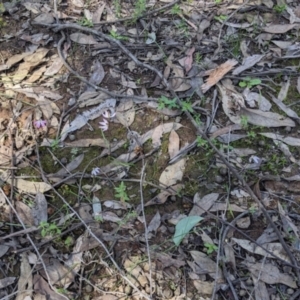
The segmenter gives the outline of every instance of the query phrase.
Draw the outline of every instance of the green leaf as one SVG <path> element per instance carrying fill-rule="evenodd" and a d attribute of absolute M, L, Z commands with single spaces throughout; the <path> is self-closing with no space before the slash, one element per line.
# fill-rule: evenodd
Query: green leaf
<path fill-rule="evenodd" d="M 177 224 L 175 229 L 175 233 L 173 237 L 173 240 L 176 246 L 179 246 L 182 240 L 196 224 L 202 220 L 203 220 L 203 218 L 199 216 L 189 216 L 180 220 Z"/>
<path fill-rule="evenodd" d="M 261 80 L 257 78 L 253 78 L 255 79 L 251 79 L 249 83 L 252 85 L 259 85 L 261 82 Z"/>
<path fill-rule="evenodd" d="M 246 82 L 242 81 L 240 82 L 239 83 L 240 88 L 241 87 L 245 87 L 247 85 Z"/>

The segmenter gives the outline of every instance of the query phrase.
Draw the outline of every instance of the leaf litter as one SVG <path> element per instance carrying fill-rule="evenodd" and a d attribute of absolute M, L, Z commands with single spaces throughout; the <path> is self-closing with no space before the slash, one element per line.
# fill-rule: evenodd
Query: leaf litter
<path fill-rule="evenodd" d="M 299 59 L 299 46 L 292 37 L 298 31 L 299 15 L 292 2 L 282 7 L 270 2 L 255 4 L 254 9 L 245 1 L 232 3 L 213 1 L 205 4 L 194 1 L 188 5 L 175 1 L 157 1 L 157 18 L 152 17 L 153 2 L 149 1 L 144 7 L 121 1 L 87 4 L 76 0 L 67 4 L 67 11 L 61 4 L 23 3 L 4 10 L 2 15 L 11 34 L 4 49 L 0 68 L 3 93 L 0 111 L 1 202 L 1 220 L 19 223 L 36 230 L 29 233 L 32 243 L 17 233 L 21 228 L 2 223 L 0 246 L 2 259 L 12 254 L 20 273 L 5 273 L 6 280 L 0 278 L 1 298 L 17 289 L 17 299 L 24 299 L 43 294 L 53 299 L 70 298 L 72 292 L 86 293 L 76 283 L 80 273 L 85 275 L 86 288 L 95 291 L 91 299 L 104 298 L 110 293 L 121 293 L 121 299 L 151 299 L 152 289 L 163 299 L 226 298 L 230 293 L 265 299 L 278 296 L 276 292 L 282 284 L 287 287 L 283 292 L 289 295 L 297 293 L 296 269 L 287 272 L 287 265 L 296 266 L 299 236 L 297 172 L 299 164 L 297 127 L 299 123 L 297 100 L 300 90 L 297 70 L 289 59 Z M 245 190 L 245 184 L 249 185 L 265 206 L 272 211 L 271 223 L 263 217 L 261 208 Z M 11 8 L 14 14 L 26 14 L 33 22 L 15 24 L 19 31 L 14 30 Z M 229 160 L 230 168 L 212 150 L 201 131 L 206 133 L 221 155 Z M 239 277 L 245 267 L 251 272 L 245 275 L 253 282 L 246 286 Z M 101 269 L 102 277 L 89 274 L 88 264 Z M 39 253 L 24 252 L 23 247 L 34 251 L 33 243 L 39 245 Z M 280 225 L 279 234 L 271 230 L 273 221 Z M 253 29 L 259 17 L 264 22 L 259 25 L 260 33 Z M 66 42 L 55 29 L 61 25 L 66 26 L 57 30 L 68 36 Z M 120 261 L 123 249 L 130 249 L 130 254 Z M 245 177 L 245 183 L 235 177 L 235 171 Z M 54 286 L 64 291 L 62 296 L 54 290 Z M 122 21 L 137 20 L 136 26 Z M 188 277 L 184 277 L 183 268 L 188 268 Z M 76 225 L 85 229 L 78 234 Z M 58 23 L 54 24 L 54 16 L 58 16 Z M 102 259 L 103 255 L 113 264 Z"/>

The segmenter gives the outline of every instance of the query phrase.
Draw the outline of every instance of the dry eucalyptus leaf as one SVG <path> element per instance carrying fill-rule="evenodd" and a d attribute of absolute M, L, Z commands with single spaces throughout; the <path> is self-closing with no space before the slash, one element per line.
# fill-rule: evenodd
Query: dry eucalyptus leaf
<path fill-rule="evenodd" d="M 250 68 L 260 61 L 264 56 L 265 55 L 253 55 L 244 59 L 242 65 L 233 70 L 232 74 L 235 75 L 237 75 L 246 70 Z"/>
<path fill-rule="evenodd" d="M 211 208 L 217 200 L 219 196 L 219 194 L 217 193 L 213 193 L 206 195 L 202 198 L 201 199 L 199 195 L 197 192 L 194 196 L 193 202 L 194 204 L 189 214 L 189 216 L 200 216 L 210 210 Z"/>
<path fill-rule="evenodd" d="M 247 117 L 247 121 L 251 124 L 259 126 L 270 127 L 280 127 L 287 126 L 294 127 L 296 126 L 295 122 L 291 119 L 290 118 L 286 118 L 283 116 L 276 113 L 269 112 L 265 112 L 258 110 L 254 109 L 250 109 L 243 107 L 245 108 L 241 108 L 240 115 Z"/>
<path fill-rule="evenodd" d="M 159 181 L 163 186 L 171 186 L 181 181 L 184 173 L 186 160 L 184 158 L 173 164 L 168 166 L 162 173 L 160 176 Z"/>
<path fill-rule="evenodd" d="M 176 131 L 172 130 L 169 137 L 168 151 L 170 159 L 172 159 L 177 154 L 179 150 L 179 146 L 180 140 L 178 134 L 177 135 Z"/>
<path fill-rule="evenodd" d="M 71 0 L 72 4 L 76 6 L 77 7 L 81 8 L 84 7 L 84 1 L 82 0 Z"/>
<path fill-rule="evenodd" d="M 263 28 L 263 31 L 270 33 L 277 34 L 282 34 L 287 32 L 294 28 L 297 25 L 295 24 L 286 24 L 280 25 L 276 24 L 272 24 Z"/>
<path fill-rule="evenodd" d="M 34 224 L 37 226 L 39 226 L 41 222 L 47 222 L 48 218 L 47 203 L 47 201 L 43 193 L 37 193 L 35 199 L 35 205 L 32 207 L 31 212 L 32 215 L 34 220 Z"/>
<path fill-rule="evenodd" d="M 266 283 L 271 284 L 281 283 L 295 289 L 297 286 L 296 282 L 294 280 L 293 276 L 286 274 L 282 273 L 276 266 L 270 263 L 254 263 L 246 262 L 246 266 L 247 266 L 249 271 L 257 278 Z"/>
<path fill-rule="evenodd" d="M 126 127 L 128 127 L 134 122 L 135 116 L 135 110 L 136 109 L 132 108 L 128 110 L 120 113 L 121 112 L 116 112 L 116 117 L 121 124 Z"/>
<path fill-rule="evenodd" d="M 16 201 L 15 204 L 15 206 L 18 216 L 22 221 L 25 225 L 30 226 L 34 226 L 35 224 L 34 218 L 33 217 L 31 213 L 31 208 L 23 202 L 19 201 Z"/>
<path fill-rule="evenodd" d="M 172 130 L 176 130 L 182 127 L 183 126 L 179 123 L 166 123 L 156 127 L 156 128 L 149 131 L 142 136 L 143 143 L 147 141 L 148 139 L 152 138 L 152 144 L 154 148 L 155 148 L 161 145 L 161 141 L 162 135 L 171 131 Z"/>
<path fill-rule="evenodd" d="M 21 191 L 27 193 L 37 194 L 38 192 L 43 193 L 52 189 L 52 186 L 44 182 L 32 182 L 21 179 L 16 179 L 16 187 Z"/>
<path fill-rule="evenodd" d="M 26 254 L 25 252 L 20 254 L 21 258 L 20 275 L 18 282 L 18 286 L 17 291 L 18 291 L 17 295 L 15 299 L 18 300 L 23 300 L 27 297 L 31 298 L 33 291 L 33 285 L 32 270 L 29 263 L 27 253 Z M 16 203 L 20 202 L 21 201 L 17 201 Z"/>
<path fill-rule="evenodd" d="M 216 68 L 217 69 L 207 71 L 206 74 L 210 76 L 209 77 L 206 81 L 205 84 L 203 84 L 201 88 L 203 92 L 203 93 L 207 92 L 210 88 L 220 81 L 224 76 L 226 74 L 239 62 L 235 61 L 237 60 L 232 59 L 228 60 Z"/>
<path fill-rule="evenodd" d="M 145 203 L 145 206 L 153 205 L 162 204 L 166 202 L 169 196 L 177 194 L 179 190 L 183 188 L 183 186 L 182 184 L 178 184 L 170 187 L 168 189 L 161 192 L 156 196 L 152 199 Z"/>
<path fill-rule="evenodd" d="M 159 227 L 161 223 L 161 217 L 159 211 L 157 211 L 157 212 L 150 222 L 148 226 L 147 231 L 150 232 L 154 231 L 156 234 L 156 232 Z"/>
<path fill-rule="evenodd" d="M 104 9 L 106 5 L 106 3 L 105 3 L 101 6 L 99 5 L 97 9 L 93 14 L 92 16 L 92 20 L 93 24 L 98 23 L 100 22 Z"/>
<path fill-rule="evenodd" d="M 79 32 L 78 33 L 74 33 L 70 35 L 70 39 L 74 42 L 78 43 L 79 44 L 94 45 L 98 43 L 94 38 L 93 36 L 84 34 Z"/>
<path fill-rule="evenodd" d="M 288 257 L 280 243 L 266 243 L 262 245 L 265 249 L 272 253 L 272 254 L 270 254 L 263 249 L 255 243 L 248 240 L 232 238 L 232 242 L 233 241 L 241 247 L 251 253 L 267 257 L 273 257 L 273 254 L 279 257 L 283 260 L 289 263 L 290 261 L 289 257 Z"/>

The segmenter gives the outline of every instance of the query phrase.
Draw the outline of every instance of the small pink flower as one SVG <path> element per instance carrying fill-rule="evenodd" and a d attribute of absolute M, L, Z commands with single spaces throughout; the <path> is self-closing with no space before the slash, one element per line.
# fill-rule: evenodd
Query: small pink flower
<path fill-rule="evenodd" d="M 115 111 L 113 109 L 109 109 L 107 110 L 102 113 L 103 117 L 108 118 L 106 119 L 112 118 L 116 115 Z"/>
<path fill-rule="evenodd" d="M 103 119 L 103 122 L 99 122 L 99 128 L 103 131 L 107 131 L 108 129 L 109 124 L 107 120 L 105 119 Z"/>
<path fill-rule="evenodd" d="M 91 174 L 92 176 L 96 176 L 100 174 L 101 172 L 100 168 L 98 167 L 96 167 L 92 169 Z"/>
<path fill-rule="evenodd" d="M 45 120 L 37 120 L 33 122 L 34 125 L 37 129 L 45 127 L 47 125 L 47 121 Z"/>

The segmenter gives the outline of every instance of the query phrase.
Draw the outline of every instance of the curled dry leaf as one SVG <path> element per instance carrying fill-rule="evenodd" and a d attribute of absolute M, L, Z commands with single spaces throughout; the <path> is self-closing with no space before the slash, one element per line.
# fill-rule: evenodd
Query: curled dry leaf
<path fill-rule="evenodd" d="M 209 77 L 206 81 L 205 84 L 203 84 L 201 88 L 203 92 L 203 93 L 207 92 L 210 88 L 220 81 L 224 76 L 226 74 L 239 62 L 235 61 L 237 60 L 232 59 L 228 60 L 216 68 L 217 69 L 207 71 L 206 74 L 210 76 Z"/>
<path fill-rule="evenodd" d="M 74 33 L 70 35 L 70 39 L 74 42 L 79 43 L 77 44 L 90 45 L 94 45 L 99 43 L 94 39 L 94 37 L 93 36 L 84 34 L 79 32 L 78 33 Z"/>
<path fill-rule="evenodd" d="M 181 181 L 184 173 L 185 167 L 186 159 L 182 159 L 177 162 L 173 164 L 168 166 L 162 173 L 159 179 L 160 184 L 167 187 L 171 186 Z"/>

